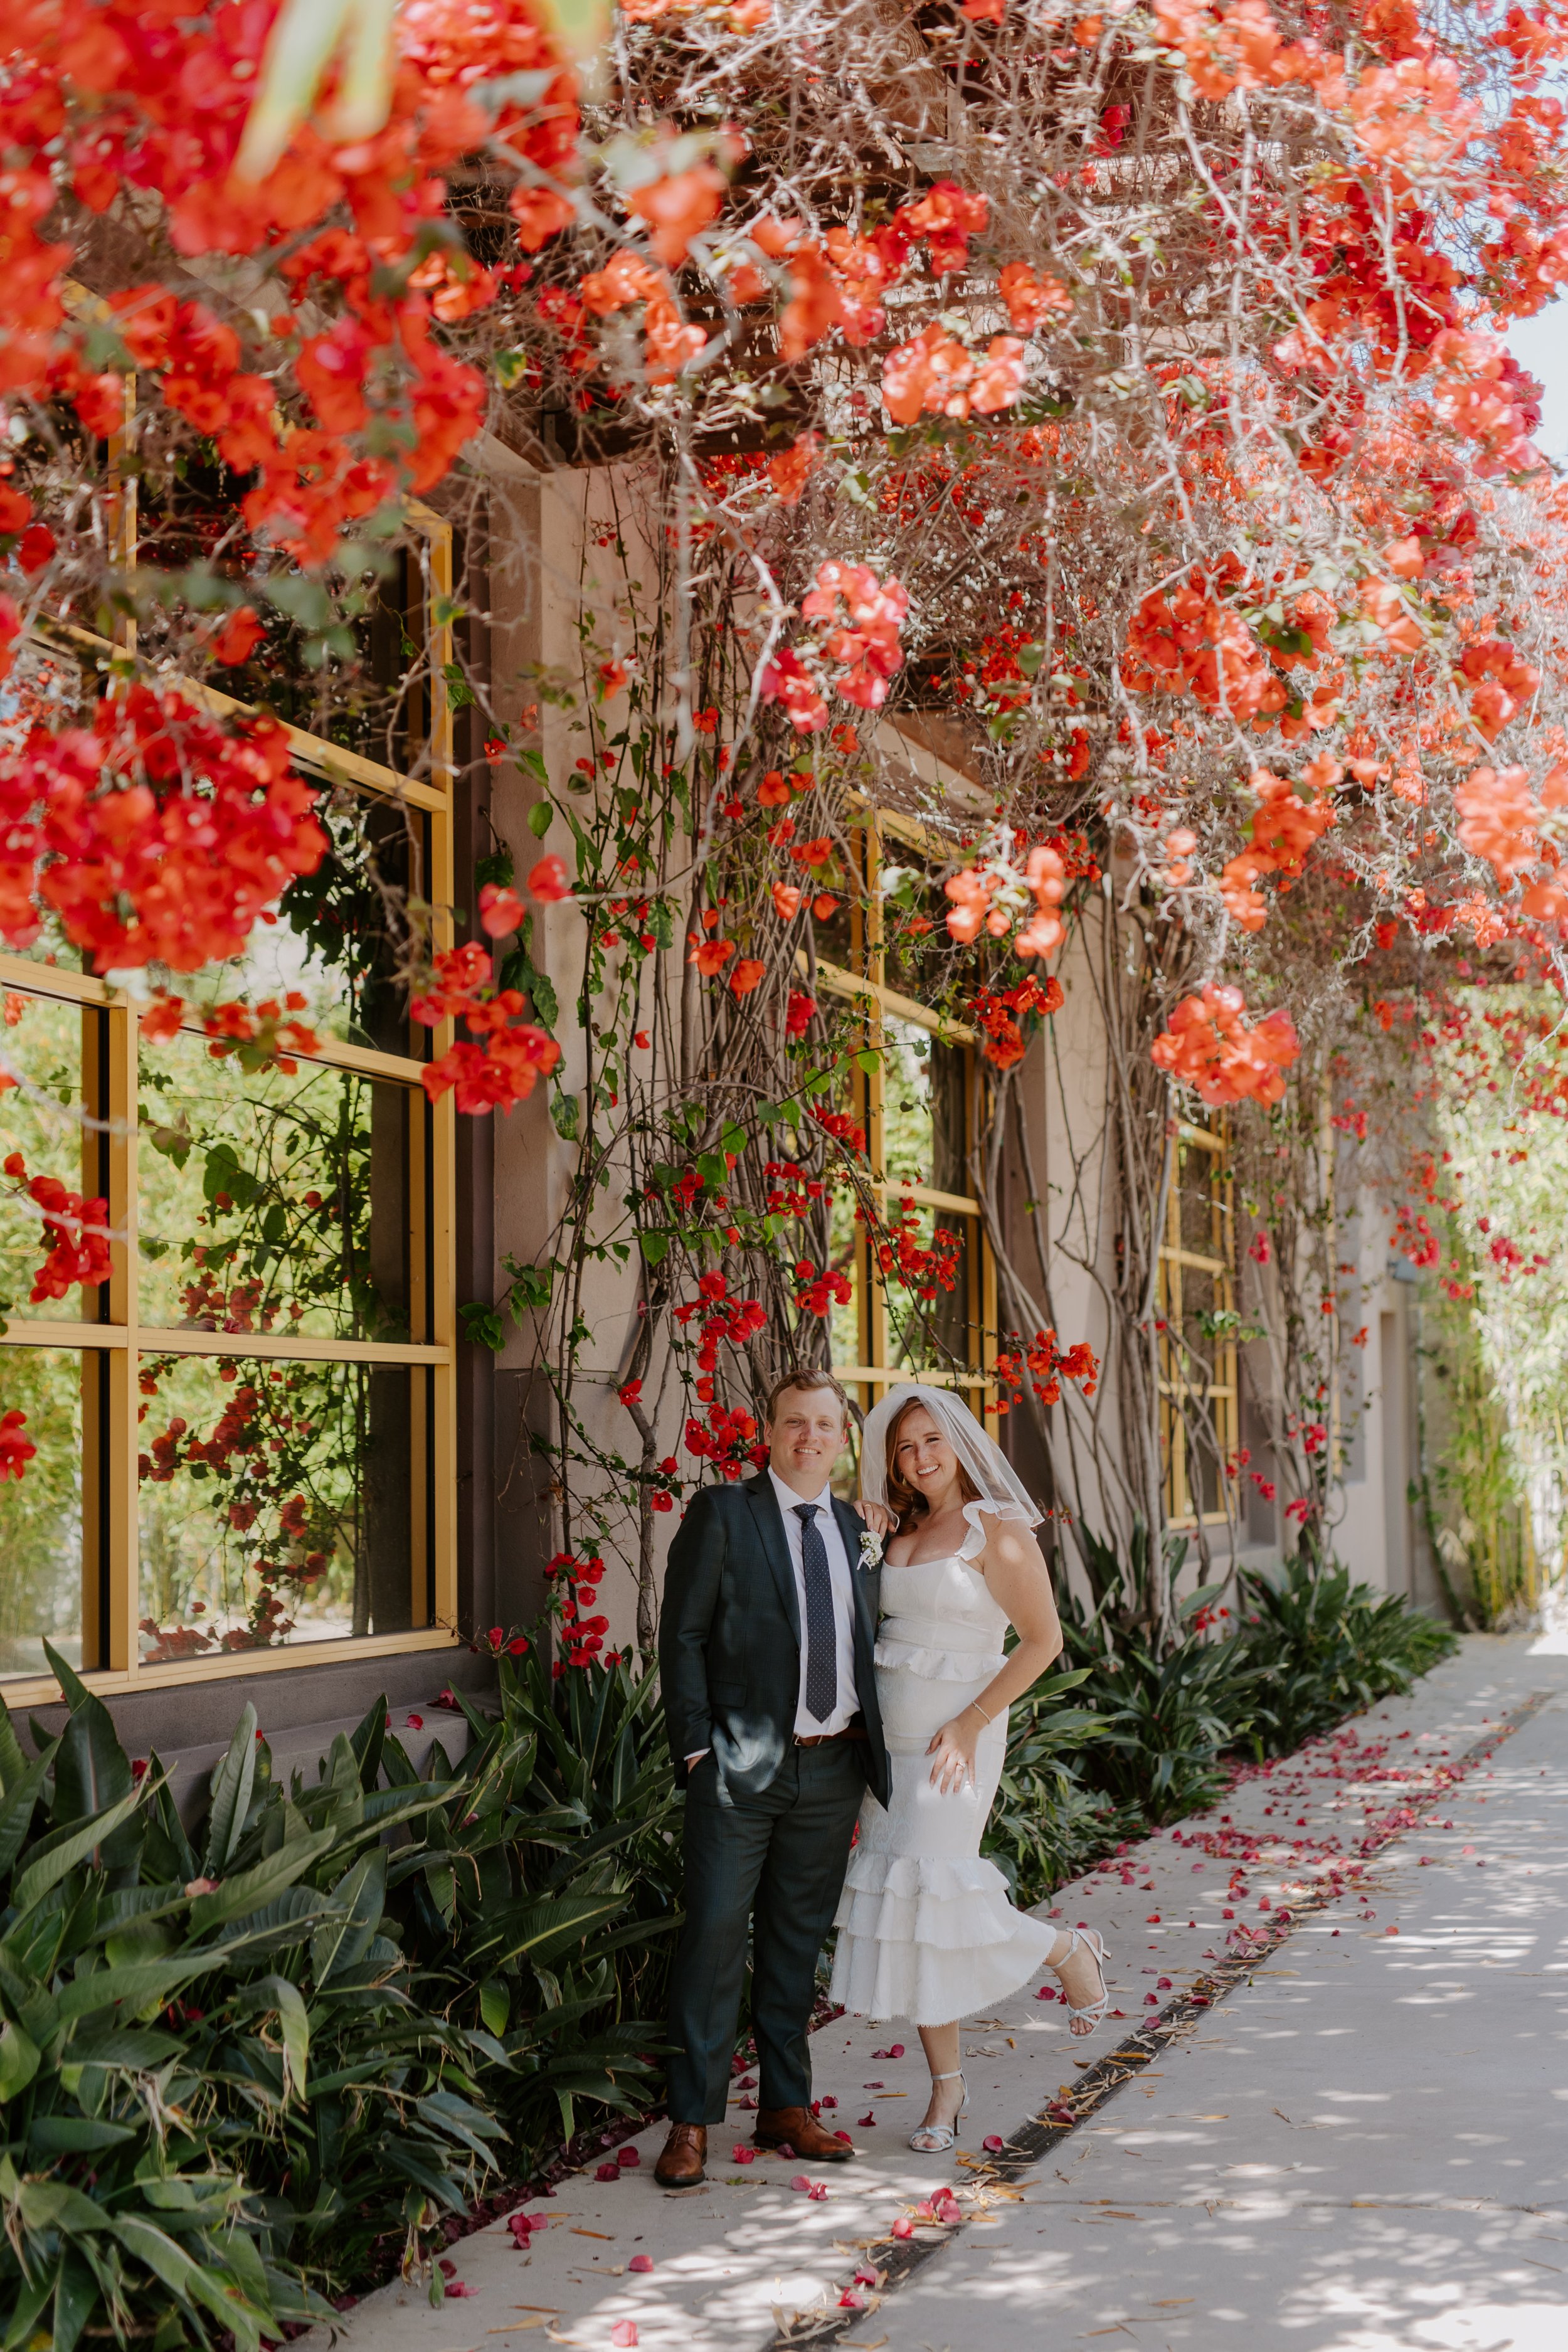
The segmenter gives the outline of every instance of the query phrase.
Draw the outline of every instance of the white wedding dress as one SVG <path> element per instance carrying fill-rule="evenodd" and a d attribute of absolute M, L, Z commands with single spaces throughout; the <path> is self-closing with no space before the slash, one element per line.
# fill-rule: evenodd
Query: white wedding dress
<path fill-rule="evenodd" d="M 981 1693 L 1003 1665 L 1007 1617 L 991 1595 L 977 1562 L 985 1549 L 982 1506 L 969 1504 L 969 1532 L 957 1554 L 881 1570 L 883 1615 L 876 1649 L 877 1689 L 891 1772 L 890 1807 L 867 1793 L 839 1907 L 830 1998 L 851 2011 L 876 2020 L 901 2017 L 917 2025 L 940 2026 L 990 2006 L 1032 1979 L 1056 1939 L 1056 1928 L 1013 1907 L 1004 1874 L 978 1853 L 1005 1760 L 1008 1720 L 1005 1709 L 981 1733 L 976 1752 L 977 1786 L 943 1795 L 931 1784 L 928 1746 L 933 1733 Z"/>

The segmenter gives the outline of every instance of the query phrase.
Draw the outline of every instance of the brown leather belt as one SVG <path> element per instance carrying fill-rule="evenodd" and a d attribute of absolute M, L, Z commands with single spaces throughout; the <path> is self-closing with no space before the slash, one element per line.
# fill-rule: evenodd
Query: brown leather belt
<path fill-rule="evenodd" d="M 833 1734 L 802 1736 L 797 1734 L 794 1736 L 794 1745 L 797 1748 L 811 1748 L 845 1740 L 866 1740 L 868 1736 L 863 1721 L 858 1721 Z"/>

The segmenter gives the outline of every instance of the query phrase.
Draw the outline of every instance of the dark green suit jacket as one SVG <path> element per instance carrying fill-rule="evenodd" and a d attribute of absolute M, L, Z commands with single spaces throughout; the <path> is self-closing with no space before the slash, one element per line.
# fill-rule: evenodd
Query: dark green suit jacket
<path fill-rule="evenodd" d="M 736 1485 L 704 1487 L 694 1498 L 670 1547 L 658 1635 L 661 1685 L 678 1785 L 685 1786 L 687 1756 L 711 1747 L 723 1782 L 737 1795 L 759 1795 L 772 1783 L 792 1746 L 799 1698 L 801 1648 L 798 1594 L 782 1512 L 766 1473 Z M 856 1691 L 868 1737 L 856 1745 L 869 1786 L 881 1802 L 887 1803 L 890 1781 L 875 1685 L 874 1647 L 879 1601 L 880 1566 L 859 1566 L 863 1521 L 837 1497 L 832 1507 L 852 1570 Z"/>

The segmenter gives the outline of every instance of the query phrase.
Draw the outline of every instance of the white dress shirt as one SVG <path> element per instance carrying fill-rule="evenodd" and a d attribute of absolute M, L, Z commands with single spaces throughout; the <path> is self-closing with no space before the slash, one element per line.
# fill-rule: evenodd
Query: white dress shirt
<path fill-rule="evenodd" d="M 795 1581 L 800 1623 L 800 1684 L 795 1730 L 797 1737 L 824 1737 L 846 1729 L 858 1710 L 855 1675 L 852 1568 L 832 1507 L 832 1493 L 826 1482 L 817 1496 L 805 1497 L 795 1492 L 770 1468 L 768 1473 L 784 1520 Z M 808 1710 L 805 1695 L 807 1654 L 807 1616 L 803 1555 L 804 1528 L 796 1508 L 808 1500 L 816 1505 L 818 1514 L 815 1523 L 823 1542 L 832 1581 L 837 1654 L 837 1707 L 821 1722 Z"/>
<path fill-rule="evenodd" d="M 826 1484 L 816 1497 L 801 1497 L 769 1468 L 769 1475 L 783 1518 L 795 1578 L 801 1630 L 799 1693 L 794 1729 L 797 1737 L 822 1737 L 847 1728 L 859 1708 L 855 1679 L 853 1571 L 832 1507 L 831 1490 Z M 835 1617 L 837 1705 L 832 1714 L 821 1723 L 810 1714 L 806 1704 L 807 1622 L 803 1557 L 803 1523 L 795 1515 L 795 1507 L 807 1499 L 816 1503 L 819 1513 L 816 1524 L 824 1542 L 832 1583 Z M 690 1767 L 710 1751 L 705 1748 L 687 1757 Z"/>

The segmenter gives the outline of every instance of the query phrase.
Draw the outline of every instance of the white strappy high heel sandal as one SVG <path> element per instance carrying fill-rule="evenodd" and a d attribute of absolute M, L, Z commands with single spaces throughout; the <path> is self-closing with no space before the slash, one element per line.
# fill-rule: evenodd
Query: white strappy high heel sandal
<path fill-rule="evenodd" d="M 1101 1990 L 1098 1999 L 1079 2008 L 1068 2004 L 1069 2029 L 1076 2038 L 1085 2038 L 1093 2032 L 1106 2014 L 1110 1998 L 1105 1971 L 1109 1952 L 1099 1931 L 1088 1928 L 1076 1927 L 1062 1931 L 1068 1936 L 1068 1947 L 1059 1961 L 1048 1963 L 1058 1975 L 1062 1965 L 1081 1947 L 1095 1958 L 1100 1972 Z"/>
<path fill-rule="evenodd" d="M 959 2135 L 962 2119 L 967 2109 L 967 2086 L 962 2070 L 953 2070 L 931 2076 L 933 2083 L 958 2078 L 963 2087 L 960 2105 L 952 2125 L 942 2124 L 923 2125 L 911 2135 L 908 2145 L 914 2151 L 927 2153 L 945 2153 L 952 2147 Z"/>

